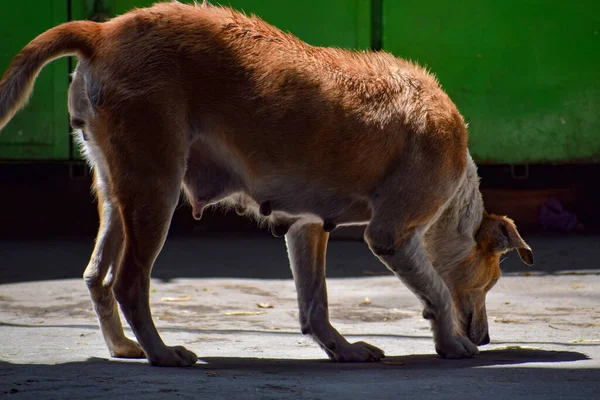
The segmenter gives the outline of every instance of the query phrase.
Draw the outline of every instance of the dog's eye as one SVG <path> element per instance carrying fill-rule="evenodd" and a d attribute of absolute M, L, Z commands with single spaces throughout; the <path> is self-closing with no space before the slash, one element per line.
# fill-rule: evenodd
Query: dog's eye
<path fill-rule="evenodd" d="M 83 129 L 85 125 L 85 123 L 82 119 L 76 118 L 72 118 L 70 122 L 73 129 Z"/>

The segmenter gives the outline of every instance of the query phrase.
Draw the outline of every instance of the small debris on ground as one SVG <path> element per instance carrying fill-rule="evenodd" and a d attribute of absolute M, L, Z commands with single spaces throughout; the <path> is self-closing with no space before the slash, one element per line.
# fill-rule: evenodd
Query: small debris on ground
<path fill-rule="evenodd" d="M 556 327 L 552 325 L 547 325 L 551 328 L 556 330 L 569 331 L 569 329 L 565 329 Z"/>
<path fill-rule="evenodd" d="M 187 301 L 191 299 L 191 296 L 185 296 L 183 297 L 164 297 L 160 300 L 162 301 L 169 302 L 183 302 Z"/>
<path fill-rule="evenodd" d="M 403 362 L 395 361 L 389 361 L 383 360 L 382 363 L 386 365 L 404 365 L 404 363 Z"/>
<path fill-rule="evenodd" d="M 363 301 L 359 303 L 359 307 L 360 306 L 370 305 L 371 304 L 371 300 L 367 297 L 365 297 Z"/>
<path fill-rule="evenodd" d="M 223 315 L 228 316 L 235 316 L 254 315 L 258 315 L 265 314 L 268 312 L 264 311 L 241 311 L 237 312 L 228 312 Z"/>
<path fill-rule="evenodd" d="M 501 346 L 495 347 L 491 350 L 495 351 L 498 350 L 539 350 L 542 348 L 538 347 L 523 346 L 517 345 L 509 345 L 507 346 Z"/>
<path fill-rule="evenodd" d="M 600 339 L 578 339 L 570 341 L 570 343 L 600 343 Z"/>

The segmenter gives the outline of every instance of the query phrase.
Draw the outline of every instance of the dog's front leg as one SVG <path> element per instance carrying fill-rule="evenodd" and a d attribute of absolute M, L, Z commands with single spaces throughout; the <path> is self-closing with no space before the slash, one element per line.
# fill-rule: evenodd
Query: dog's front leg
<path fill-rule="evenodd" d="M 331 360 L 342 362 L 358 362 L 377 361 L 384 357 L 383 351 L 378 348 L 364 342 L 350 343 L 332 326 L 329 320 L 327 294 L 325 278 L 325 258 L 328 235 L 320 224 L 304 224 L 300 221 L 291 227 L 285 237 L 291 266 L 297 291 L 301 329 L 303 334 L 310 334 L 313 338 L 325 351 Z"/>
<path fill-rule="evenodd" d="M 415 228 L 400 236 L 393 226 L 394 220 L 389 218 L 383 219 L 374 218 L 366 229 L 365 238 L 370 248 L 377 257 L 418 296 L 425 306 L 424 314 L 431 322 L 437 354 L 445 358 L 465 358 L 470 357 L 478 353 L 477 347 L 465 336 L 454 330 L 453 303 L 450 291 L 431 263 L 423 244 L 422 234 Z"/>

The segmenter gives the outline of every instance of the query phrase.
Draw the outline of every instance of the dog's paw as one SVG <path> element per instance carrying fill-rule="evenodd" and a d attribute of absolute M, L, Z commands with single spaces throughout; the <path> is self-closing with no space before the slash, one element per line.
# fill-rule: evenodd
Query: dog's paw
<path fill-rule="evenodd" d="M 146 356 L 143 350 L 140 345 L 136 342 L 127 338 L 125 338 L 120 342 L 112 345 L 109 350 L 112 357 L 117 358 L 129 358 L 134 359 L 141 358 L 145 358 Z"/>
<path fill-rule="evenodd" d="M 153 357 L 149 359 L 150 364 L 154 366 L 175 367 L 185 367 L 190 366 L 196 363 L 198 359 L 197 355 L 194 353 L 181 346 L 176 346 L 172 347 L 166 347 L 165 352 L 156 357 Z"/>
<path fill-rule="evenodd" d="M 372 345 L 361 341 L 362 342 L 350 343 L 345 343 L 344 345 L 338 346 L 332 351 L 332 350 L 327 351 L 331 360 L 338 362 L 373 362 L 381 360 L 385 356 L 382 350 Z"/>
<path fill-rule="evenodd" d="M 477 346 L 472 343 L 467 337 L 461 336 L 455 336 L 444 342 L 436 345 L 436 352 L 443 358 L 450 359 L 454 359 L 469 358 L 479 353 Z"/>

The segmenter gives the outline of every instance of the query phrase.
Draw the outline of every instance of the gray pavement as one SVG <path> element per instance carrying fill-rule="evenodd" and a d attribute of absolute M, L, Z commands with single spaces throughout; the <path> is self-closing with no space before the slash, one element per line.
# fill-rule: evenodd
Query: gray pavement
<path fill-rule="evenodd" d="M 454 361 L 443 360 L 435 355 L 428 323 L 422 319 L 419 302 L 396 278 L 389 276 L 361 242 L 337 241 L 330 243 L 328 279 L 332 323 L 352 341 L 365 340 L 385 350 L 387 357 L 383 362 L 370 364 L 337 364 L 327 361 L 324 352 L 299 333 L 294 286 L 286 263 L 284 241 L 263 237 L 171 237 L 155 268 L 151 298 L 156 323 L 166 343 L 184 345 L 198 354 L 201 360 L 194 367 L 173 369 L 149 367 L 145 360 L 115 360 L 108 357 L 81 275 L 92 245 L 92 239 L 25 242 L 0 242 L 0 396 L 37 399 L 155 398 L 224 399 L 390 399 L 394 398 L 581 399 L 599 398 L 600 380 L 600 237 L 538 235 L 526 238 L 535 251 L 536 265 L 529 269 L 510 256 L 502 265 L 505 275 L 487 297 L 491 341 L 475 359 Z"/>

